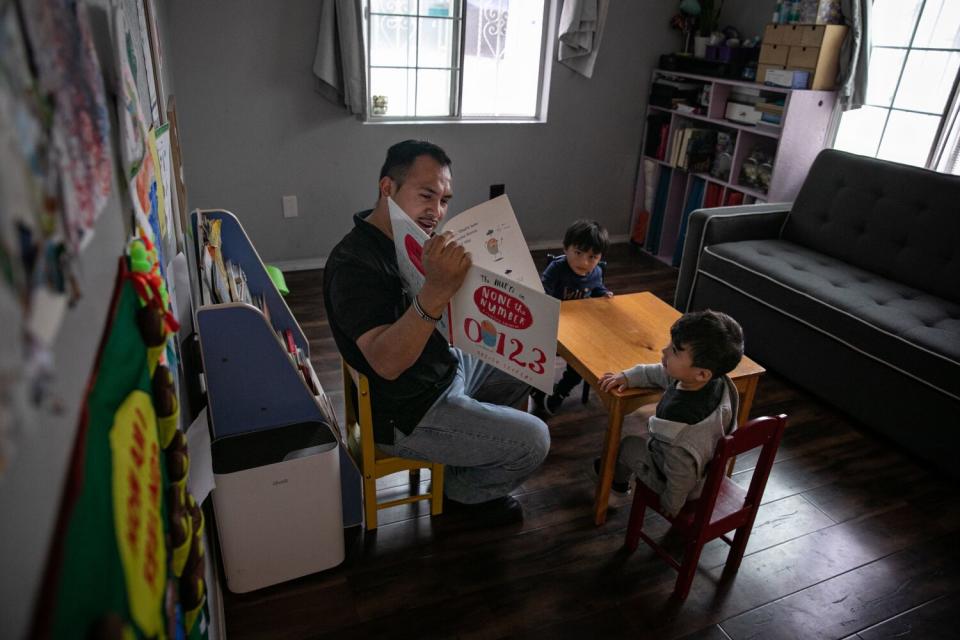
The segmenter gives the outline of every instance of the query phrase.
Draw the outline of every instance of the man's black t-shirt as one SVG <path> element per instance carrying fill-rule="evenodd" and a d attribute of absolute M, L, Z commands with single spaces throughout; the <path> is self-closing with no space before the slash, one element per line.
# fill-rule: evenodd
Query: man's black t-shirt
<path fill-rule="evenodd" d="M 329 322 L 337 346 L 344 359 L 358 371 L 366 375 L 370 381 L 375 440 L 387 444 L 394 442 L 394 427 L 409 435 L 430 407 L 453 380 L 458 364 L 445 338 L 436 330 L 429 337 L 421 355 L 413 365 L 394 380 L 385 380 L 374 372 L 356 345 L 356 340 L 371 329 L 396 322 L 411 304 L 411 296 L 405 287 L 400 275 L 393 241 L 366 220 L 370 210 L 354 215 L 354 228 L 338 243 L 329 256 L 324 269 L 324 301 Z"/>
<path fill-rule="evenodd" d="M 656 408 L 656 416 L 662 419 L 689 424 L 699 423 L 716 410 L 722 400 L 725 386 L 721 378 L 713 378 L 703 387 L 694 391 L 678 389 L 675 382 L 666 390 Z"/>

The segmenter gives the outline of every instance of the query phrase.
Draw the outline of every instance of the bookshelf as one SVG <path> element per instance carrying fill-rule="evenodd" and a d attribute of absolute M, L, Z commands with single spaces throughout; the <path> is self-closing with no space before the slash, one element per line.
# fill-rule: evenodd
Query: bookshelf
<path fill-rule="evenodd" d="M 340 429 L 310 361 L 308 340 L 268 274 L 264 265 L 239 221 L 231 212 L 220 210 L 195 210 L 191 215 L 191 224 L 200 276 L 201 304 L 195 313 L 205 377 L 213 440 L 304 422 L 325 423 L 338 444 L 344 527 L 360 524 L 362 519 L 360 475 L 345 445 L 346 439 Z M 221 250 L 224 262 L 228 261 L 242 269 L 249 292 L 257 304 L 238 301 L 218 301 L 204 268 L 202 221 L 206 220 L 220 220 Z"/>
<path fill-rule="evenodd" d="M 836 100 L 834 91 L 794 90 L 749 82 L 657 69 L 653 71 L 634 200 L 632 227 L 636 243 L 640 235 L 643 248 L 668 264 L 679 265 L 688 215 L 695 209 L 738 204 L 793 201 L 817 153 L 823 148 Z M 754 124 L 730 120 L 726 116 L 729 103 L 746 104 L 749 111 L 773 121 Z M 717 156 L 725 156 L 718 164 Z"/>

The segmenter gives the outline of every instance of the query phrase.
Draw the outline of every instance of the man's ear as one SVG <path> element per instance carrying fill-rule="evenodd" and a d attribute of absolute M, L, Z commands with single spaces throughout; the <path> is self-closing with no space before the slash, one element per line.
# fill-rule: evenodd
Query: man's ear
<path fill-rule="evenodd" d="M 392 196 L 396 194 L 396 184 L 392 178 L 388 176 L 385 176 L 380 179 L 379 184 L 380 196 L 383 197 Z"/>
<path fill-rule="evenodd" d="M 698 382 L 708 383 L 713 377 L 712 371 L 705 368 L 697 367 L 696 374 L 696 378 Z"/>

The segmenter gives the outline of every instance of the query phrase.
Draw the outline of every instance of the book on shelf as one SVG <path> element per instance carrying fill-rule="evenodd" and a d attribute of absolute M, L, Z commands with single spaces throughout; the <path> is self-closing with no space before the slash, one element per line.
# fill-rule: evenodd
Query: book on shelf
<path fill-rule="evenodd" d="M 692 182 L 687 200 L 682 213 L 679 230 L 674 248 L 672 259 L 672 266 L 679 267 L 682 257 L 689 216 L 694 211 L 702 207 L 705 194 L 705 189 L 706 181 L 701 178 L 695 178 Z"/>
<path fill-rule="evenodd" d="M 669 132 L 671 115 L 662 113 L 656 112 L 648 115 L 647 120 L 647 127 L 644 151 L 645 155 L 662 160 L 665 153 L 666 138 Z"/>
<path fill-rule="evenodd" d="M 782 120 L 785 108 L 785 100 L 782 96 L 778 98 L 772 98 L 759 102 L 754 107 L 761 112 L 761 122 L 778 126 L 782 124 Z"/>
<path fill-rule="evenodd" d="M 651 253 L 655 254 L 659 251 L 660 237 L 670 184 L 672 171 L 665 167 L 661 167 L 658 178 L 649 228 L 649 233 L 647 237 L 647 250 Z"/>
<path fill-rule="evenodd" d="M 733 190 L 732 189 L 727 192 L 724 204 L 726 206 L 730 206 L 739 205 L 743 204 L 744 198 L 744 193 L 739 191 Z"/>
<path fill-rule="evenodd" d="M 712 208 L 721 206 L 723 190 L 723 186 L 712 182 L 707 185 L 704 197 L 703 208 Z"/>
<path fill-rule="evenodd" d="M 675 130 L 672 142 L 669 161 L 670 166 L 682 168 L 681 160 L 685 146 L 689 139 L 691 128 L 682 128 Z"/>
<path fill-rule="evenodd" d="M 760 121 L 763 123 L 778 126 L 782 125 L 782 116 L 777 114 L 762 112 Z"/>
<path fill-rule="evenodd" d="M 221 220 L 202 218 L 197 228 L 200 236 L 201 256 L 200 265 L 201 287 L 206 299 L 213 303 L 242 302 L 254 304 L 248 287 L 247 278 L 241 266 L 223 257 L 221 234 Z"/>
<path fill-rule="evenodd" d="M 661 161 L 665 160 L 669 137 L 669 123 L 663 123 L 659 132 L 659 141 L 656 152 L 656 158 Z"/>
<path fill-rule="evenodd" d="M 758 111 L 780 115 L 784 114 L 784 104 L 782 100 L 781 102 L 761 102 L 756 104 L 755 107 Z"/>

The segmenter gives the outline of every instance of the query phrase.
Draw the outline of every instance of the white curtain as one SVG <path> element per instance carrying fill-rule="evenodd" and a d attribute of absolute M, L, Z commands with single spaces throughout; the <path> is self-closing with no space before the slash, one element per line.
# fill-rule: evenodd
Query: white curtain
<path fill-rule="evenodd" d="M 933 152 L 933 161 L 930 167 L 939 171 L 956 175 L 960 175 L 960 75 L 955 80 L 951 100 L 949 106 L 945 113 L 938 136 L 938 142 Z"/>
<path fill-rule="evenodd" d="M 313 71 L 317 78 L 317 90 L 329 100 L 344 107 L 352 114 L 363 114 L 366 107 L 366 80 L 363 12 L 361 0 L 321 0 L 321 15 Z"/>
<path fill-rule="evenodd" d="M 588 78 L 592 76 L 601 41 L 609 4 L 609 0 L 564 0 L 560 21 L 559 34 L 558 61 Z"/>
<path fill-rule="evenodd" d="M 838 99 L 841 109 L 845 111 L 860 108 L 866 102 L 866 97 L 870 51 L 870 40 L 869 29 L 872 0 L 841 0 L 841 9 L 845 23 L 850 30 L 843 43 L 840 56 L 840 68 L 838 78 Z"/>

